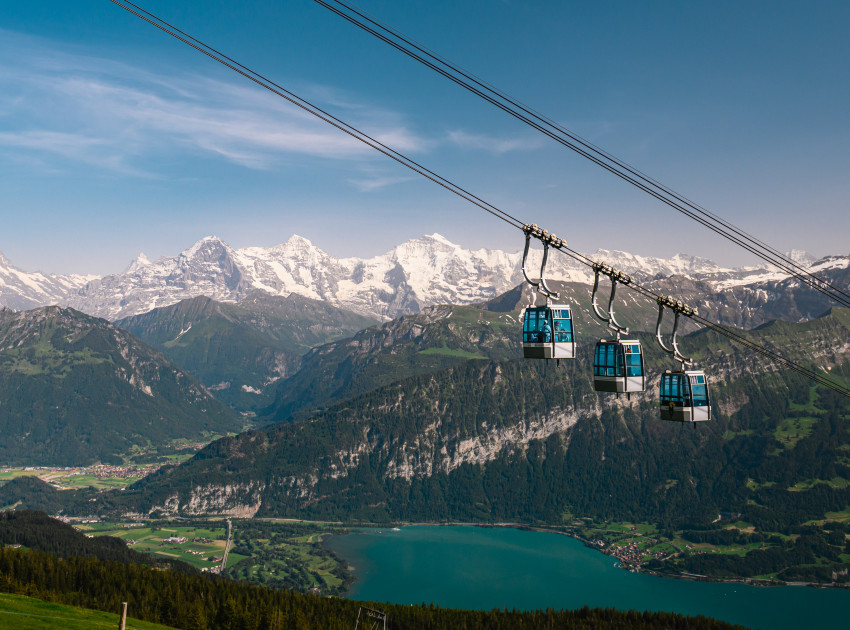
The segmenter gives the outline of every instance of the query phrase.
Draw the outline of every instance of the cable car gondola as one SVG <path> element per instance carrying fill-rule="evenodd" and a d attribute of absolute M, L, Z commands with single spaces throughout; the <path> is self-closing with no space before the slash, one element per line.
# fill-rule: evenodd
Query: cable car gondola
<path fill-rule="evenodd" d="M 645 368 L 640 341 L 636 339 L 621 339 L 621 333 L 628 334 L 628 329 L 617 323 L 614 316 L 613 305 L 618 281 L 627 284 L 631 281 L 630 277 L 605 264 L 594 264 L 595 278 L 592 297 L 592 308 L 597 317 L 608 324 L 608 327 L 616 332 L 616 338 L 597 342 L 594 354 L 594 389 L 599 392 L 624 393 L 628 394 L 645 391 Z M 597 299 L 598 286 L 600 272 L 610 277 L 612 285 L 607 314 L 600 311 Z"/>
<path fill-rule="evenodd" d="M 660 382 L 660 419 L 668 421 L 692 423 L 711 420 L 711 404 L 708 380 L 703 370 L 686 370 L 685 366 L 692 361 L 680 353 L 677 342 L 678 321 L 680 313 L 695 314 L 697 311 L 680 302 L 668 297 L 658 297 L 659 313 L 656 329 L 656 338 L 662 349 L 671 354 L 681 365 L 678 370 L 667 370 L 662 374 Z M 665 305 L 674 311 L 675 316 L 670 349 L 665 345 L 661 333 L 661 326 Z"/>
<path fill-rule="evenodd" d="M 523 353 L 525 358 L 544 359 L 575 359 L 575 343 L 573 334 L 571 308 L 566 305 L 547 305 L 547 306 L 526 307 L 523 319 Z"/>
<path fill-rule="evenodd" d="M 667 370 L 661 375 L 660 390 L 660 416 L 662 420 L 681 422 L 692 422 L 707 421 L 711 419 L 711 412 L 709 388 L 705 373 L 701 370 L 685 370 L 673 371 Z"/>
<path fill-rule="evenodd" d="M 522 227 L 526 237 L 521 269 L 526 282 L 546 297 L 546 304 L 541 306 L 530 306 L 525 309 L 523 317 L 523 354 L 525 358 L 538 359 L 573 359 L 575 355 L 575 346 L 572 315 L 570 306 L 563 304 L 549 304 L 549 298 L 558 299 L 558 294 L 549 289 L 545 280 L 545 270 L 550 242 L 556 247 L 563 244 L 562 240 L 541 230 L 535 224 Z M 529 278 L 526 267 L 531 235 L 541 238 L 544 248 L 539 281 L 535 282 Z"/>
<path fill-rule="evenodd" d="M 594 356 L 594 389 L 599 392 L 628 393 L 645 391 L 645 372 L 643 356 L 639 340 L 630 340 L 615 339 L 611 340 L 600 340 L 596 345 Z"/>

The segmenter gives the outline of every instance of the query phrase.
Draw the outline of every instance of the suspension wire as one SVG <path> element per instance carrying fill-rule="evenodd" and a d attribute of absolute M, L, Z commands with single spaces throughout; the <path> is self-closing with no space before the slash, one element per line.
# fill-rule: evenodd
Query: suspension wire
<path fill-rule="evenodd" d="M 378 151 L 512 226 L 521 230 L 527 225 L 514 216 L 483 200 L 473 194 L 321 109 L 165 21 L 128 0 L 108 0 L 111 2 L 239 74 Z M 698 316 L 694 314 L 689 316 L 698 323 L 717 332 L 757 353 L 834 391 L 850 397 L 850 390 L 799 364 L 775 352 L 744 337 L 732 330 Z M 587 256 L 570 248 L 562 241 L 555 243 L 550 242 L 551 246 L 588 267 L 594 267 L 595 261 Z M 633 282 L 623 285 L 652 300 L 656 300 L 662 296 Z"/>
<path fill-rule="evenodd" d="M 734 330 L 700 316 L 695 312 L 681 311 L 682 315 L 689 317 L 698 324 L 715 332 L 780 365 L 812 380 L 829 389 L 846 396 L 850 397 L 850 389 L 846 388 L 816 371 L 810 369 L 783 356 L 764 345 L 759 344 L 747 338 L 740 333 Z M 657 303 L 663 296 L 652 291 L 632 281 L 621 285 Z M 590 258 L 566 246 L 554 248 L 585 265 L 592 266 L 593 262 Z"/>
<path fill-rule="evenodd" d="M 626 181 L 772 265 L 795 277 L 806 285 L 845 306 L 850 307 L 850 294 L 819 277 L 789 257 L 647 175 L 496 88 L 343 0 L 313 0 L 317 3 L 478 96 Z"/>
<path fill-rule="evenodd" d="M 193 48 L 273 93 L 376 150 L 395 161 L 515 227 L 522 227 L 522 222 L 512 216 L 402 154 L 396 151 L 365 133 L 337 118 L 306 100 L 234 60 L 128 0 L 108 0 L 111 2 Z"/>

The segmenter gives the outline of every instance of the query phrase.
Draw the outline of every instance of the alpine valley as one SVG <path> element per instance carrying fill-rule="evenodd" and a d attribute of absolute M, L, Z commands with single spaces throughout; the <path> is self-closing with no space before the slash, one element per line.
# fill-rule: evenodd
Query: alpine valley
<path fill-rule="evenodd" d="M 654 342 L 656 306 L 622 290 L 616 313 L 643 342 L 649 371 L 648 392 L 628 399 L 594 393 L 590 365 L 594 340 L 608 333 L 590 314 L 591 272 L 559 256 L 552 259 L 552 284 L 573 307 L 579 346 L 577 360 L 548 364 L 520 359 L 520 310 L 535 298 L 521 284 L 520 253 L 464 249 L 432 234 L 371 259 L 335 259 L 298 236 L 275 248 L 233 249 L 217 238 L 205 238 L 177 256 L 152 262 L 140 256 L 123 274 L 83 280 L 23 272 L 2 259 L 0 299 L 11 308 L 0 315 L 0 408 L 11 420 L 0 454 L 6 461 L 105 461 L 127 451 L 132 440 L 157 440 L 206 431 L 233 434 L 214 441 L 181 465 L 165 466 L 121 492 L 63 491 L 24 477 L 0 486 L 0 505 L 115 517 L 276 517 L 364 522 L 505 522 L 559 529 L 609 546 L 611 524 L 638 523 L 656 544 L 669 543 L 671 552 L 638 558 L 633 565 L 661 573 L 828 583 L 846 583 L 850 569 L 850 401 L 760 358 L 711 331 L 691 329 L 680 344 L 711 377 L 714 418 L 696 429 L 659 421 L 656 391 L 659 375 L 671 362 Z M 739 328 L 742 336 L 831 374 L 836 381 L 850 383 L 850 310 L 830 307 L 819 294 L 769 268 L 728 269 L 683 254 L 664 261 L 615 252 L 597 252 L 592 258 L 614 264 L 659 293 L 674 295 L 699 308 L 702 316 Z M 844 290 L 850 288 L 850 257 L 835 256 L 817 260 L 797 252 L 794 256 Z M 240 432 L 246 416 L 254 428 Z"/>

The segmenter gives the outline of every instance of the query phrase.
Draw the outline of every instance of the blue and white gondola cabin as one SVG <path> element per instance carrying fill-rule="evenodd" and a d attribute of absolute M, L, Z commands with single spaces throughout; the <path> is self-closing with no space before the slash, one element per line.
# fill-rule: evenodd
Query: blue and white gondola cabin
<path fill-rule="evenodd" d="M 600 340 L 596 345 L 594 357 L 594 389 L 599 392 L 628 393 L 645 391 L 645 372 L 643 356 L 639 340 Z"/>
<path fill-rule="evenodd" d="M 565 305 L 550 305 L 552 306 L 528 307 L 525 311 L 523 321 L 523 350 L 525 358 L 546 359 L 571 359 L 575 357 L 575 345 L 571 313 L 570 307 Z"/>
<path fill-rule="evenodd" d="M 709 388 L 705 374 L 702 370 L 686 371 L 668 371 L 662 373 L 660 387 L 660 414 L 662 420 L 681 422 L 692 422 L 707 421 L 711 419 L 711 410 Z"/>

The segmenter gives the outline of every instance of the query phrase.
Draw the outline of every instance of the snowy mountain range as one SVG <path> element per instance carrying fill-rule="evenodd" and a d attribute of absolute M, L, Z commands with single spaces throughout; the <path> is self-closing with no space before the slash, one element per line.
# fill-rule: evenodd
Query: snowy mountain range
<path fill-rule="evenodd" d="M 403 243 L 385 254 L 366 259 L 333 257 L 302 237 L 294 236 L 284 243 L 271 248 L 251 247 L 236 249 L 214 236 L 204 238 L 176 256 L 150 261 L 142 254 L 122 273 L 105 276 L 67 276 L 24 272 L 0 255 L 0 305 L 19 310 L 52 304 L 67 306 L 112 321 L 202 295 L 224 302 L 237 302 L 256 289 L 283 296 L 293 293 L 328 302 L 335 306 L 383 319 L 420 311 L 425 306 L 444 303 L 465 304 L 491 299 L 521 283 L 521 253 L 487 249 L 467 250 L 436 233 Z M 679 254 L 670 259 L 651 258 L 617 251 L 600 250 L 589 257 L 613 265 L 640 279 L 679 276 L 706 283 L 716 291 L 785 280 L 785 275 L 769 267 L 724 268 L 706 259 Z M 594 281 L 591 269 L 557 252 L 551 256 L 546 278 L 589 284 Z M 850 264 L 848 257 L 832 257 L 818 261 L 815 267 L 846 269 Z M 791 253 L 800 263 L 815 264 L 814 258 L 804 252 Z M 540 251 L 530 256 L 529 268 L 536 277 Z"/>
<path fill-rule="evenodd" d="M 89 282 L 99 277 L 95 275 L 66 275 L 46 274 L 39 272 L 25 272 L 16 267 L 0 252 L 0 305 L 16 310 L 26 310 L 48 305 L 61 304 L 72 294 L 84 286 Z"/>

